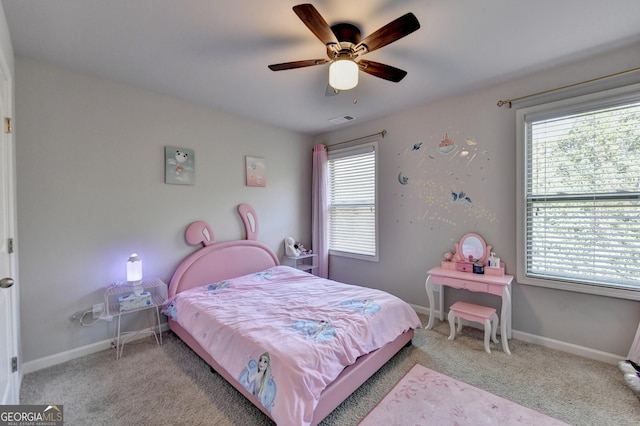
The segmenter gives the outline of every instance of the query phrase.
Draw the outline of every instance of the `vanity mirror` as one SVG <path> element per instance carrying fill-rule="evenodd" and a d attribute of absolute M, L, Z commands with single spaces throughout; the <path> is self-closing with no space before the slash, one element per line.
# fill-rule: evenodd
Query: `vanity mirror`
<path fill-rule="evenodd" d="M 456 252 L 453 259 L 457 262 L 469 262 L 471 263 L 479 261 L 486 265 L 487 260 L 490 255 L 492 246 L 488 245 L 480 235 L 475 233 L 467 233 L 461 238 L 459 242 L 455 244 Z"/>

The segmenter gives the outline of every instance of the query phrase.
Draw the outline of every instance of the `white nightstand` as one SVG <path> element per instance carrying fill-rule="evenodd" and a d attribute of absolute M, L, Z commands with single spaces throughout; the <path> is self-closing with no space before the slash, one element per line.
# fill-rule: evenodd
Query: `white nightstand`
<path fill-rule="evenodd" d="M 284 265 L 293 267 L 297 269 L 305 271 L 310 273 L 314 273 L 318 266 L 317 254 L 305 254 L 296 257 L 284 256 L 281 262 Z"/>
<path fill-rule="evenodd" d="M 107 288 L 105 292 L 105 304 L 108 315 L 117 318 L 117 328 L 114 332 L 114 345 L 116 349 L 117 359 L 121 358 L 124 345 L 128 339 L 142 333 L 149 333 L 153 334 L 158 345 L 162 345 L 162 341 L 160 317 L 160 309 L 167 298 L 167 284 L 160 279 L 156 278 L 144 279 L 142 283 L 143 294 L 148 292 L 150 295 L 148 302 L 140 306 L 129 309 L 121 310 L 119 298 L 133 293 L 134 288 L 125 282 L 116 283 Z M 121 331 L 121 319 L 123 315 L 146 310 L 149 317 L 149 327 L 141 330 L 125 332 Z"/>

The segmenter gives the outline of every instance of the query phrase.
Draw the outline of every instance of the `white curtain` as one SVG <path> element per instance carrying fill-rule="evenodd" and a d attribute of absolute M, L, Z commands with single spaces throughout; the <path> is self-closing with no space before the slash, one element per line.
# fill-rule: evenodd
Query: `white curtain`
<path fill-rule="evenodd" d="M 318 264 L 317 275 L 324 278 L 328 278 L 328 254 L 327 221 L 327 151 L 325 145 L 319 144 L 314 146 L 313 153 L 312 195 L 312 246 L 313 252 L 317 254 L 318 260 Z"/>

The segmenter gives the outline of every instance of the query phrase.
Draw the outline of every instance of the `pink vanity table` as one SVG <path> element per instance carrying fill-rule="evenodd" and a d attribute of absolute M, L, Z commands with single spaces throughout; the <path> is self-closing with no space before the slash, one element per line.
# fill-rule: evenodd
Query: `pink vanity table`
<path fill-rule="evenodd" d="M 443 266 L 436 267 L 429 270 L 425 285 L 429 303 L 430 315 L 426 329 L 432 329 L 434 322 L 434 286 L 439 286 L 439 294 L 440 320 L 444 321 L 444 294 L 442 286 L 450 287 L 491 294 L 501 297 L 502 301 L 500 320 L 501 334 L 503 350 L 507 354 L 511 354 L 508 345 L 508 338 L 511 338 L 511 286 L 514 276 L 506 274 L 492 275 L 485 267 L 485 274 L 479 274 L 463 271 L 455 270 L 455 262 L 443 262 Z M 456 244 L 458 260 L 467 258 L 466 249 L 462 243 L 468 238 L 477 238 L 481 241 L 477 244 L 482 247 L 481 252 L 475 260 L 486 262 L 491 246 L 487 246 L 478 234 L 467 234 L 462 238 L 460 243 Z M 464 252 L 464 258 L 460 257 Z"/>

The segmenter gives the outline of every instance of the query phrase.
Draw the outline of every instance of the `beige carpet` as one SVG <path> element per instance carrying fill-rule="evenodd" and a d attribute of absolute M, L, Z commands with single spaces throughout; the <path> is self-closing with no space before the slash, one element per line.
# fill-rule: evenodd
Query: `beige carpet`
<path fill-rule="evenodd" d="M 416 363 L 573 425 L 640 425 L 640 401 L 626 385 L 617 366 L 587 359 L 515 340 L 510 341 L 511 356 L 504 354 L 500 345 L 492 344 L 492 354 L 485 354 L 483 346 L 483 331 L 467 328 L 452 341 L 448 341 L 449 323 L 437 321 L 434 330 L 418 330 L 411 347 L 405 348 L 323 421 L 323 425 L 356 426 L 367 414 Z M 115 360 L 115 350 L 108 350 L 29 374 L 24 377 L 20 399 L 22 404 L 64 404 L 66 425 L 271 425 L 271 421 L 218 375 L 210 372 L 209 367 L 172 334 L 168 332 L 163 347 L 157 347 L 151 337 L 125 346 L 123 359 Z M 422 324 L 427 324 L 427 317 L 421 315 Z"/>

